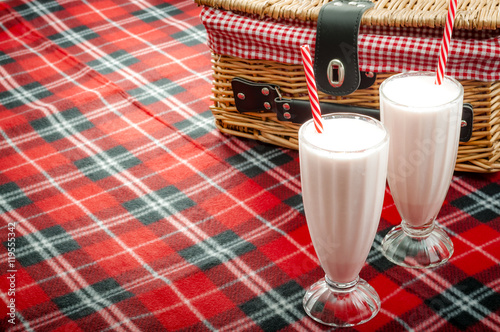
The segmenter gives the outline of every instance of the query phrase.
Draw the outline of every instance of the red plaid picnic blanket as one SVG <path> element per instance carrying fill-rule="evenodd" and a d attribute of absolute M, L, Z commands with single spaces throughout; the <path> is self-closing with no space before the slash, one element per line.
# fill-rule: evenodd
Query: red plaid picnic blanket
<path fill-rule="evenodd" d="M 0 329 L 13 331 L 319 331 L 328 329 L 308 318 L 302 308 L 303 290 L 323 276 L 310 240 L 301 204 L 298 152 L 222 135 L 214 129 L 210 115 L 210 57 L 198 15 L 200 11 L 191 1 L 58 0 L 48 1 L 16 1 L 0 2 Z M 456 174 L 438 221 L 452 237 L 456 253 L 447 265 L 433 270 L 411 270 L 392 265 L 380 254 L 380 240 L 400 219 L 387 190 L 379 231 L 361 276 L 371 284 L 381 296 L 382 309 L 373 320 L 352 330 L 495 331 L 500 324 L 500 204 L 500 175 Z"/>
<path fill-rule="evenodd" d="M 261 18 L 256 15 L 250 15 L 207 7 L 203 7 L 200 17 L 208 32 L 208 45 L 215 53 L 247 59 L 269 60 L 289 64 L 301 64 L 300 45 L 309 44 L 314 52 L 316 33 L 316 22 L 304 22 L 300 20 Z M 430 28 L 409 28 L 370 26 L 361 26 L 358 41 L 359 66 L 362 71 L 375 72 L 436 71 L 443 30 Z M 500 31 L 487 31 L 455 30 L 451 41 L 446 70 L 446 74 L 462 80 L 500 81 Z"/>

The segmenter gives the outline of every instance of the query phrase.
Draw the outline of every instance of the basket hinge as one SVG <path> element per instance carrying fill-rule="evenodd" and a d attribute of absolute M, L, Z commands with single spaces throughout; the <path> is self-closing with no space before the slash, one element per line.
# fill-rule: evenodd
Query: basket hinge
<path fill-rule="evenodd" d="M 317 86 L 320 91 L 335 96 L 343 96 L 352 93 L 358 89 L 363 89 L 371 86 L 376 80 L 375 74 L 371 72 L 360 72 L 358 62 L 358 47 L 357 43 L 360 23 L 363 13 L 375 4 L 368 0 L 337 0 L 323 5 L 318 17 L 315 51 L 314 68 Z"/>

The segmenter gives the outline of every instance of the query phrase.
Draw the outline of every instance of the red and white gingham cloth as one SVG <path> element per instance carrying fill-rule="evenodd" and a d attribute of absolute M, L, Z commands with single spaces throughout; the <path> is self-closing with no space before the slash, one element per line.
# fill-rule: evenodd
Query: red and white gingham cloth
<path fill-rule="evenodd" d="M 215 53 L 247 59 L 269 60 L 290 64 L 301 64 L 300 46 L 307 43 L 314 49 L 316 33 L 316 22 L 302 22 L 297 20 L 281 19 L 276 21 L 266 17 L 260 18 L 256 15 L 251 15 L 216 9 L 209 7 L 203 7 L 200 17 L 208 33 L 208 45 Z M 421 28 L 371 27 L 362 26 L 358 40 L 358 51 L 360 70 L 376 72 L 400 72 L 418 70 L 432 71 L 436 70 L 443 29 Z M 462 80 L 496 81 L 500 79 L 500 31 L 477 31 L 455 30 L 453 32 L 448 59 L 446 74 Z"/>

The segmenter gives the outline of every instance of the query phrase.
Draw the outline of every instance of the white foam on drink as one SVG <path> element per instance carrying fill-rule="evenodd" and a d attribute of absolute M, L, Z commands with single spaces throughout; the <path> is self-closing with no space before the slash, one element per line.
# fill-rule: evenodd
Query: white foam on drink
<path fill-rule="evenodd" d="M 394 80 L 387 82 L 384 92 L 387 98 L 399 104 L 406 105 L 410 105 L 413 107 L 429 107 L 441 105 L 449 102 L 457 98 L 460 92 L 453 83 L 449 80 L 444 79 L 441 85 L 434 84 L 435 80 L 435 76 L 410 76 L 404 78 L 404 84 L 401 84 L 401 80 Z"/>
<path fill-rule="evenodd" d="M 378 144 L 384 139 L 385 133 L 382 129 L 372 124 L 365 121 L 348 118 L 341 118 L 339 119 L 323 121 L 324 125 L 324 132 L 320 134 L 316 132 L 314 125 L 307 126 L 304 134 L 308 142 L 320 148 L 337 152 L 350 152 L 364 150 L 372 147 Z"/>

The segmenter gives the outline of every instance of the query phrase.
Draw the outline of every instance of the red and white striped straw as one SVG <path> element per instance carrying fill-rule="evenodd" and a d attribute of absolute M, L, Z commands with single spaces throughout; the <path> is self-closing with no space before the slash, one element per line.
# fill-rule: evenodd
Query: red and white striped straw
<path fill-rule="evenodd" d="M 320 108 L 319 101 L 312 63 L 312 60 L 309 45 L 305 45 L 301 46 L 302 59 L 306 77 L 308 91 L 311 107 L 312 115 L 315 127 L 318 133 L 323 133 L 323 124 L 321 116 L 321 112 Z"/>
<path fill-rule="evenodd" d="M 447 59 L 450 43 L 454 22 L 456 14 L 457 6 L 457 0 L 450 0 L 446 22 L 446 25 L 440 48 L 440 52 L 436 78 L 435 84 L 441 85 L 445 72 Z"/>

